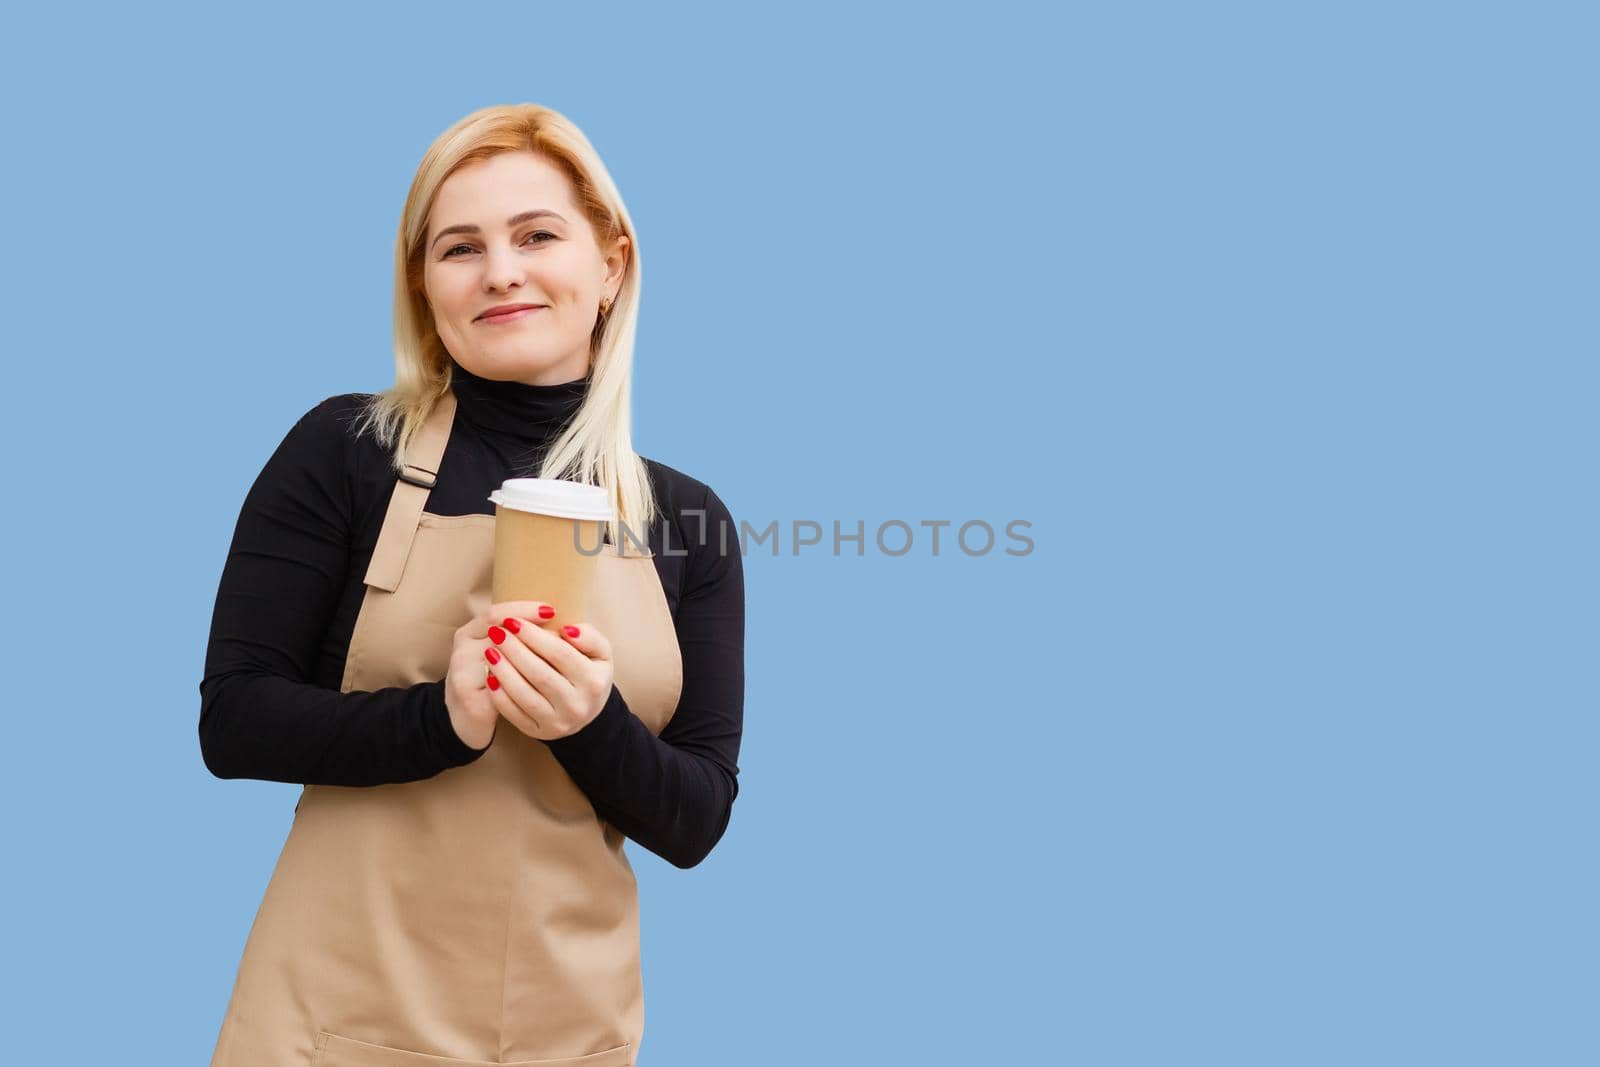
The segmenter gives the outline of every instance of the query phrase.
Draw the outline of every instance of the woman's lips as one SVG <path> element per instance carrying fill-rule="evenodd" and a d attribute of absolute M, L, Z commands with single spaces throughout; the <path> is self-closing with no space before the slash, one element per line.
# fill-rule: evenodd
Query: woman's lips
<path fill-rule="evenodd" d="M 529 307 L 481 317 L 478 321 L 487 324 L 493 324 L 508 323 L 528 316 L 540 310 L 544 310 L 544 307 Z"/>

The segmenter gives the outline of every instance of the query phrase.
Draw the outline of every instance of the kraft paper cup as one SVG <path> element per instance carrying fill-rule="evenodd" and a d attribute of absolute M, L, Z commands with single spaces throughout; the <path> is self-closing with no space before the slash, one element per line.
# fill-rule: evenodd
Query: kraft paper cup
<path fill-rule="evenodd" d="M 489 498 L 496 506 L 495 541 L 492 577 L 492 601 L 535 600 L 551 604 L 558 614 L 540 624 L 553 627 L 586 619 L 593 576 L 607 524 L 614 516 L 608 493 L 601 487 L 557 479 L 518 478 L 506 480 Z"/>

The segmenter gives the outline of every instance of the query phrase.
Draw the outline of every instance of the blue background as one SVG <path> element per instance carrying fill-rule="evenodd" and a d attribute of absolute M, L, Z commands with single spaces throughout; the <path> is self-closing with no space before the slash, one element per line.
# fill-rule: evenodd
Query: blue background
<path fill-rule="evenodd" d="M 710 484 L 746 522 L 1031 521 L 1032 554 L 968 556 L 923 529 L 909 554 L 834 557 L 830 547 L 748 556 L 748 693 L 740 795 L 727 836 L 702 866 L 682 872 L 631 844 L 643 903 L 647 1066 L 729 1064 L 1573 1064 L 1597 1062 L 1595 561 L 1596 23 L 1579 4 L 1037 5 L 958 8 L 667 6 L 88 8 L 8 15 L 5 52 L 8 589 L 7 950 L 12 1062 L 206 1063 L 247 931 L 293 813 L 298 786 L 213 779 L 199 759 L 197 690 L 215 587 L 244 491 L 295 418 L 327 395 L 389 385 L 390 251 L 404 193 L 423 150 L 455 118 L 491 103 L 537 100 L 573 117 L 604 155 L 638 225 L 644 284 L 636 385 L 636 446 Z"/>

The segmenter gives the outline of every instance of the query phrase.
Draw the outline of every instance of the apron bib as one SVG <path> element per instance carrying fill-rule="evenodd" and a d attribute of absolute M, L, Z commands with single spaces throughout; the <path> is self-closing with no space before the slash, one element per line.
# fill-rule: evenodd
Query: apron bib
<path fill-rule="evenodd" d="M 502 720 L 488 750 L 474 761 L 424 780 L 371 787 L 307 785 L 247 941 L 211 1067 L 632 1067 L 644 1029 L 636 881 L 619 831 L 601 819 L 546 746 Z M 366 590 L 351 641 L 340 691 L 368 691 L 440 680 L 446 673 L 455 630 L 489 604 L 495 521 L 493 515 L 437 516 L 423 510 L 453 424 L 455 397 L 445 393 L 410 447 L 365 578 Z M 606 546 L 597 560 L 589 617 L 612 641 L 615 682 L 634 714 L 658 735 L 676 708 L 683 681 L 675 628 L 652 557 Z"/>

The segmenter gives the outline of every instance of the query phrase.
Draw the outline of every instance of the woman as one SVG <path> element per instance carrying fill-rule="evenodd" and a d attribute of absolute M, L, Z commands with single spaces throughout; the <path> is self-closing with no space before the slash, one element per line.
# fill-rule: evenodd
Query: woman
<path fill-rule="evenodd" d="M 214 1067 L 392 1067 L 526 1063 L 621 1067 L 635 1062 L 643 1030 L 637 900 L 624 835 L 684 869 L 700 862 L 724 832 L 735 796 L 743 697 L 743 581 L 736 529 L 724 504 L 705 484 L 632 451 L 629 432 L 631 367 L 640 261 L 631 223 L 608 173 L 583 134 L 558 112 L 526 104 L 480 110 L 444 132 L 424 156 L 405 203 L 395 254 L 396 385 L 383 394 L 334 396 L 309 410 L 289 432 L 248 493 L 220 583 L 201 689 L 200 739 L 205 763 L 216 776 L 304 783 L 294 821 L 248 938 L 213 1060 Z M 617 513 L 598 561 L 588 618 L 557 630 L 543 623 L 562 605 L 489 601 L 494 519 L 488 496 L 506 477 L 535 475 L 606 487 Z"/>

